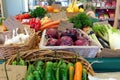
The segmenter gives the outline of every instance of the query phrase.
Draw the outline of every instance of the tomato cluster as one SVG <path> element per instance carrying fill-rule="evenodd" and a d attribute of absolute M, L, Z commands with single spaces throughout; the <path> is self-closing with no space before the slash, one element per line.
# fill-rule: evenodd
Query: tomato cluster
<path fill-rule="evenodd" d="M 22 19 L 26 19 L 30 18 L 30 14 L 28 13 L 24 13 L 26 14 L 19 14 L 15 16 L 16 19 L 22 21 Z"/>

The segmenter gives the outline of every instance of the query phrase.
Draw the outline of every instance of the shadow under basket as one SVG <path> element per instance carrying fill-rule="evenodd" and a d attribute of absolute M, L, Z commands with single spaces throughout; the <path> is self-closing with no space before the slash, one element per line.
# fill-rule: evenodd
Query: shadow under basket
<path fill-rule="evenodd" d="M 8 35 L 9 39 L 12 35 L 12 32 L 9 31 L 4 33 L 5 32 L 0 33 L 0 36 L 3 36 L 1 37 L 0 38 L 1 38 L 0 41 L 1 45 L 0 43 L 0 59 L 7 59 L 11 57 L 12 55 L 22 51 L 25 51 L 31 49 L 35 47 L 35 42 L 36 44 L 35 40 L 36 36 L 34 35 L 36 35 L 34 30 L 29 28 L 30 27 L 26 27 L 27 30 L 30 36 L 26 41 L 24 44 L 18 44 L 4 45 L 5 37 L 5 35 Z M 19 31 L 21 33 L 25 33 L 24 29 L 20 28 Z"/>

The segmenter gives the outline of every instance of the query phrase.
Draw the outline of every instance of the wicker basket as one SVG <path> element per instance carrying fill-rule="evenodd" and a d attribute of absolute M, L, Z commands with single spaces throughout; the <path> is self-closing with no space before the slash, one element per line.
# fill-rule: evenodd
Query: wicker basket
<path fill-rule="evenodd" d="M 30 27 L 26 27 L 27 30 L 30 35 L 30 37 L 26 40 L 25 44 L 16 45 L 18 44 L 10 45 L 4 45 L 5 38 L 4 37 L 5 34 L 9 36 L 7 37 L 11 37 L 12 36 L 12 32 L 1 33 L 2 37 L 1 36 L 0 38 L 3 38 L 1 39 L 0 50 L 0 59 L 2 59 L 6 58 L 6 59 L 10 58 L 10 56 L 20 51 L 21 53 L 21 51 L 25 51 L 31 49 L 35 47 L 35 42 L 36 44 L 35 40 L 36 42 L 35 37 L 36 39 L 36 34 L 34 30 L 29 28 Z M 21 33 L 25 33 L 24 29 L 22 28 L 18 31 Z"/>
<path fill-rule="evenodd" d="M 31 50 L 20 53 L 19 56 L 25 60 L 27 62 L 41 60 L 45 61 L 49 61 L 53 60 L 51 61 L 55 60 L 53 61 L 63 59 L 67 62 L 73 62 L 80 61 L 83 65 L 84 68 L 92 75 L 94 75 L 94 72 L 92 68 L 90 63 L 82 57 L 77 54 L 73 52 L 59 50 L 53 51 L 55 50 L 43 49 L 39 50 L 35 49 L 36 50 Z M 13 55 L 9 60 L 8 58 L 7 64 L 10 64 L 16 59 L 17 55 L 16 53 L 15 55 Z"/>

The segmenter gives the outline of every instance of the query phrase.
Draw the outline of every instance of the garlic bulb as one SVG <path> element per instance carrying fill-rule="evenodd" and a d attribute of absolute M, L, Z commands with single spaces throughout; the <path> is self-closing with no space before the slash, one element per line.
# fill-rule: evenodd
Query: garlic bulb
<path fill-rule="evenodd" d="M 5 45 L 13 43 L 12 42 L 12 40 L 7 38 L 7 35 L 5 35 L 5 42 L 4 43 Z"/>
<path fill-rule="evenodd" d="M 25 32 L 25 34 L 22 33 L 20 34 L 17 33 L 18 29 L 17 27 L 16 30 L 13 30 L 13 34 L 11 39 L 8 39 L 6 35 L 5 37 L 5 41 L 4 45 L 17 44 L 24 44 L 27 39 L 29 38 L 29 34 L 27 30 L 25 29 L 27 28 L 24 28 Z"/>

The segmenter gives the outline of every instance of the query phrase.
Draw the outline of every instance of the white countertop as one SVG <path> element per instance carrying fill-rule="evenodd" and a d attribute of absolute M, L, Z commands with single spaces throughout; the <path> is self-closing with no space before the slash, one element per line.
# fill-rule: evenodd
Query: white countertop
<path fill-rule="evenodd" d="M 94 75 L 95 79 L 94 77 L 93 79 L 92 76 L 90 80 L 120 80 L 120 72 L 109 72 L 107 73 L 95 73 L 95 77 Z"/>

